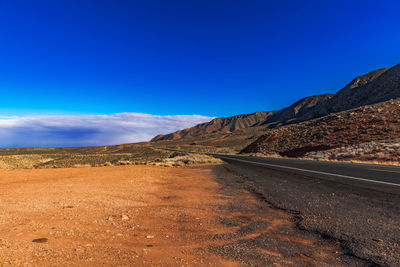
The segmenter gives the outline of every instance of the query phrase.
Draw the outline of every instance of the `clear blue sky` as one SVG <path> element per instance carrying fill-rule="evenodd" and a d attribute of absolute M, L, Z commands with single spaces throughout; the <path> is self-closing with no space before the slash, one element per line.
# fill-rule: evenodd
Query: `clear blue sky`
<path fill-rule="evenodd" d="M 170 114 L 200 114 L 210 116 L 226 116 L 263 110 L 279 109 L 307 95 L 335 92 L 356 76 L 377 68 L 388 67 L 400 63 L 400 1 L 339 1 L 335 0 L 297 1 L 205 1 L 138 1 L 62 0 L 36 1 L 2 0 L 0 4 L 0 115 L 65 114 L 109 114 L 123 112 L 139 112 L 163 115 Z"/>

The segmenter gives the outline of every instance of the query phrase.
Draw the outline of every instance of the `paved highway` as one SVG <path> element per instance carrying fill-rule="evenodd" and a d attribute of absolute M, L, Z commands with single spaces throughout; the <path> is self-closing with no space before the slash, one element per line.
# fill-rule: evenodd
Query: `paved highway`
<path fill-rule="evenodd" d="M 336 240 L 352 255 L 365 261 L 365 266 L 400 266 L 400 229 L 398 225 L 400 218 L 400 167 L 379 165 L 313 161 L 292 159 L 283 159 L 252 157 L 248 156 L 212 155 L 228 162 L 225 167 L 236 179 L 232 182 L 242 185 L 244 189 L 253 193 L 254 197 L 275 207 L 295 214 L 294 219 L 300 229 L 314 233 L 319 233 L 326 238 Z"/>
<path fill-rule="evenodd" d="M 356 164 L 350 163 L 330 162 L 314 161 L 308 160 L 286 159 L 269 158 L 245 156 L 219 155 L 215 154 L 214 157 L 217 157 L 229 162 L 235 161 L 245 163 L 251 165 L 256 165 L 288 172 L 310 176 L 318 178 L 334 179 L 338 179 L 341 181 L 348 180 L 353 182 L 357 181 L 361 183 L 369 183 L 377 185 L 386 185 L 400 188 L 400 167 L 368 164 Z"/>

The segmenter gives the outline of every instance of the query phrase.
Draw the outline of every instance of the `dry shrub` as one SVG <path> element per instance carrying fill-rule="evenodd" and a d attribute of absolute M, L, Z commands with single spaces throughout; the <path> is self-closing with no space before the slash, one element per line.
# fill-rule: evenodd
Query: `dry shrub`
<path fill-rule="evenodd" d="M 134 162 L 127 160 L 120 160 L 118 161 L 117 161 L 115 165 L 130 165 L 134 164 Z"/>
<path fill-rule="evenodd" d="M 4 156 L 0 156 L 0 169 L 27 169 L 34 168 L 39 165 L 53 160 L 54 159 L 50 158 L 40 155 L 2 155 Z"/>
<path fill-rule="evenodd" d="M 201 154 L 188 154 L 184 155 L 181 155 L 170 158 L 163 159 L 161 162 L 152 162 L 149 164 L 157 166 L 174 167 L 182 167 L 187 165 L 200 164 L 217 164 L 222 163 L 222 160 L 207 155 Z"/>

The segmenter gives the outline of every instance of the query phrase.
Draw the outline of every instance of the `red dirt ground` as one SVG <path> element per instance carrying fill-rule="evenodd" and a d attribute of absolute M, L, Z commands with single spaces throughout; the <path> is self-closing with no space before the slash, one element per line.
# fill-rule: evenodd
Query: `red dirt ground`
<path fill-rule="evenodd" d="M 23 170 L 0 170 L 0 265 L 83 266 L 128 266 L 238 266 L 239 264 L 209 251 L 208 247 L 223 245 L 230 241 L 209 238 L 213 235 L 234 232 L 240 227 L 221 224 L 216 218 L 223 216 L 231 218 L 254 218 L 258 220 L 267 220 L 272 224 L 263 232 L 286 242 L 295 242 L 304 246 L 319 247 L 317 254 L 304 256 L 299 252 L 296 262 L 286 258 L 278 251 L 258 251 L 284 264 L 309 263 L 317 263 L 337 253 L 335 246 L 312 240 L 304 240 L 280 234 L 286 228 L 291 228 L 293 224 L 288 214 L 260 205 L 250 193 L 243 191 L 233 199 L 248 203 L 249 210 L 245 213 L 241 212 L 231 213 L 214 207 L 226 207 L 232 198 L 219 190 L 220 185 L 216 180 L 213 166 L 186 168 L 170 168 L 150 166 L 109 166 L 111 167 Z M 252 233 L 248 235 L 236 238 L 251 238 L 259 234 Z"/>

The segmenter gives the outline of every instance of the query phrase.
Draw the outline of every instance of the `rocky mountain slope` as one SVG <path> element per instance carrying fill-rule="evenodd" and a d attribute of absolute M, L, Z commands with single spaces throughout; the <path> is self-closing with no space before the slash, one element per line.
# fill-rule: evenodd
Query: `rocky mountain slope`
<path fill-rule="evenodd" d="M 227 133 L 260 126 L 265 126 L 269 128 L 273 128 L 285 125 L 309 120 L 325 116 L 329 114 L 343 111 L 362 106 L 381 102 L 400 97 L 400 64 L 388 69 L 379 69 L 357 77 L 342 89 L 335 94 L 316 95 L 304 98 L 290 106 L 279 111 L 265 112 L 259 112 L 241 115 L 225 118 L 219 118 L 207 123 L 200 124 L 194 127 L 178 131 L 170 134 L 157 136 L 150 141 L 179 140 L 177 139 L 197 137 L 217 132 L 222 132 Z"/>
<path fill-rule="evenodd" d="M 303 157 L 318 151 L 336 151 L 340 148 L 359 147 L 361 143 L 370 146 L 372 141 L 376 144 L 400 139 L 400 99 L 397 99 L 371 105 L 365 106 L 300 123 L 288 125 L 273 129 L 269 129 L 255 141 L 242 150 L 242 153 L 278 154 L 282 156 L 295 157 Z M 398 150 L 377 151 L 378 145 L 368 150 L 375 155 L 382 152 L 380 156 L 382 160 L 391 160 L 396 161 L 400 159 L 400 154 Z M 354 151 L 353 158 L 359 153 L 358 157 L 364 156 L 366 150 L 361 149 L 360 151 Z"/>
<path fill-rule="evenodd" d="M 315 107 L 320 105 L 335 96 L 334 94 L 326 94 L 322 95 L 317 95 L 306 97 L 300 100 L 288 107 L 276 112 L 267 118 L 261 125 L 267 125 L 272 128 L 284 124 L 293 123 L 297 121 L 304 120 L 309 117 L 317 117 L 324 113 L 318 112 L 318 109 L 315 109 Z M 309 110 L 314 110 L 315 113 L 311 114 Z"/>
<path fill-rule="evenodd" d="M 261 111 L 255 113 L 239 115 L 231 117 L 221 118 L 216 118 L 209 122 L 196 125 L 196 126 L 165 135 L 159 135 L 155 137 L 151 140 L 153 142 L 163 140 L 172 140 L 184 138 L 196 137 L 201 135 L 210 134 L 216 132 L 222 132 L 227 133 L 246 128 L 257 126 L 264 122 L 267 117 L 275 112 L 267 112 Z"/>

